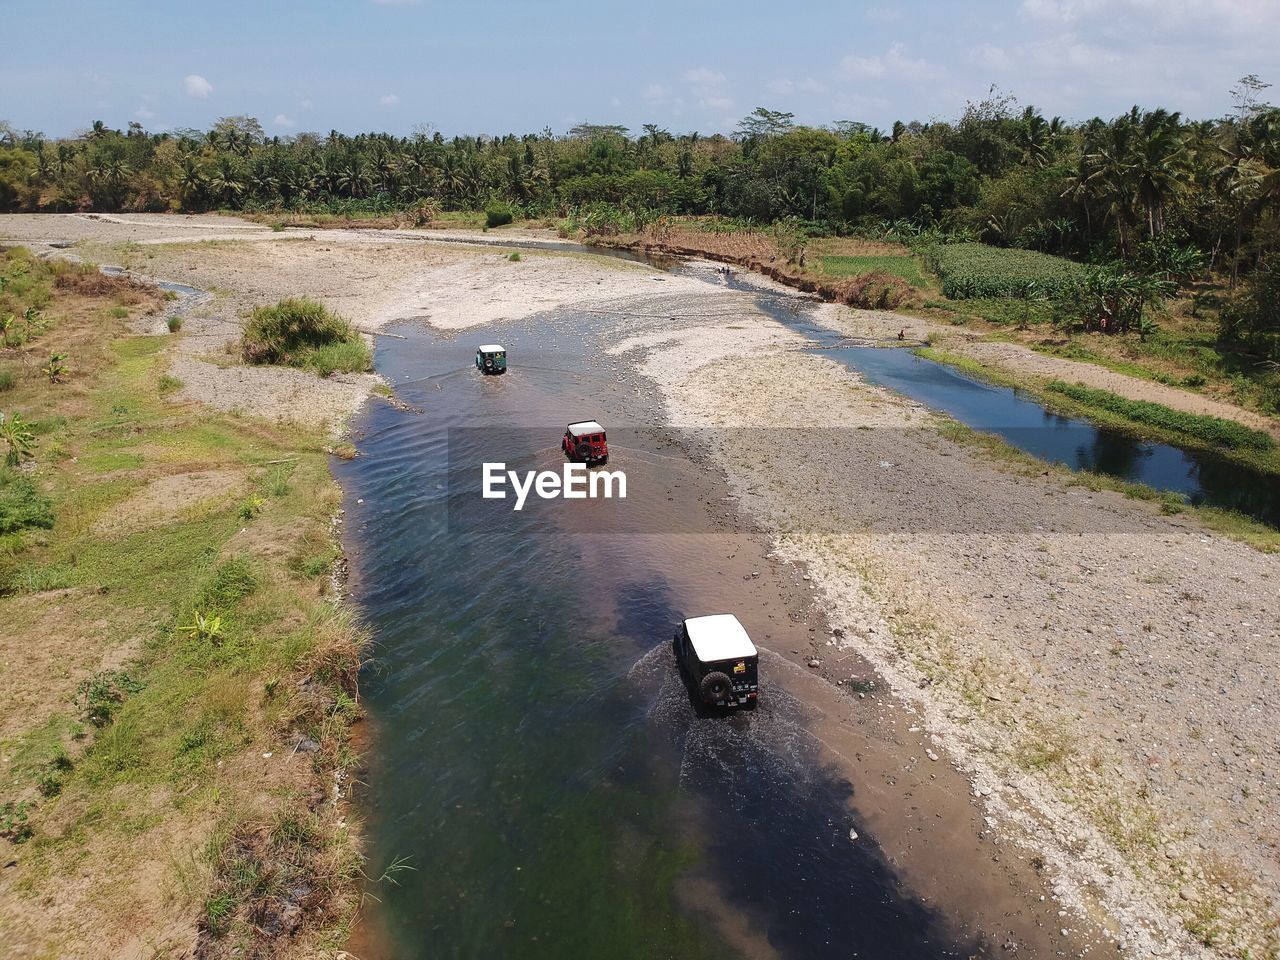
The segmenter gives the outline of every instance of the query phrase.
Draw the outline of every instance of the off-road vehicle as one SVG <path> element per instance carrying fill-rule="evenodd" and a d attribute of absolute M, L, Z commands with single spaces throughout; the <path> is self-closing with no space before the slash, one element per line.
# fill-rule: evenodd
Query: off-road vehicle
<path fill-rule="evenodd" d="M 562 450 L 570 460 L 591 464 L 602 464 L 608 461 L 608 448 L 605 430 L 596 420 L 569 423 L 562 439 Z"/>
<path fill-rule="evenodd" d="M 710 706 L 728 708 L 754 708 L 758 697 L 758 652 L 741 623 L 731 613 L 685 619 L 676 633 L 673 642 L 678 662 L 684 667 L 703 703 Z"/>
<path fill-rule="evenodd" d="M 480 345 L 477 350 L 475 358 L 476 368 L 485 374 L 500 374 L 505 373 L 507 366 L 507 358 L 505 348 L 497 344 Z"/>

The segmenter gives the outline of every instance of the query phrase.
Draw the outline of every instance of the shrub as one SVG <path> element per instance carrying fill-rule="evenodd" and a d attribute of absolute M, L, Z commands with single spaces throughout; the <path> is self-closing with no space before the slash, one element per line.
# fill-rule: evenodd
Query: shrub
<path fill-rule="evenodd" d="M 485 225 L 491 228 L 512 223 L 514 219 L 514 212 L 510 204 L 500 203 L 491 203 L 485 209 Z"/>
<path fill-rule="evenodd" d="M 0 370 L 0 391 L 6 391 L 12 389 L 15 384 L 16 380 L 15 374 L 9 370 Z"/>
<path fill-rule="evenodd" d="M 157 386 L 158 392 L 160 396 L 167 396 L 179 390 L 183 385 L 183 381 L 168 374 L 160 375 Z"/>
<path fill-rule="evenodd" d="M 84 721 L 98 727 L 106 726 L 111 720 L 119 706 L 127 697 L 140 691 L 143 685 L 126 672 L 106 669 L 81 682 L 72 701 Z"/>
<path fill-rule="evenodd" d="M 254 310 L 245 328 L 241 343 L 242 354 L 248 362 L 258 364 L 281 364 L 301 367 L 310 365 L 311 358 L 325 348 L 340 346 L 344 348 L 322 356 L 319 362 L 323 370 L 346 369 L 358 363 L 357 369 L 366 369 L 369 364 L 368 350 L 360 336 L 347 322 L 312 298 L 287 298 L 275 305 Z"/>
<path fill-rule="evenodd" d="M 336 372 L 360 372 L 368 370 L 371 366 L 371 354 L 361 339 L 354 342 L 334 343 L 318 349 L 308 356 L 305 365 L 315 370 L 321 377 L 327 377 Z"/>
<path fill-rule="evenodd" d="M 0 536 L 31 527 L 50 529 L 54 522 L 51 501 L 40 493 L 31 479 L 6 468 L 0 467 Z"/>
<path fill-rule="evenodd" d="M 840 301 L 850 306 L 868 309 L 894 309 L 911 298 L 912 290 L 907 281 L 898 276 L 878 271 L 873 271 L 847 279 L 835 287 Z"/>
<path fill-rule="evenodd" d="M 175 315 L 167 318 L 166 324 L 170 333 L 175 333 L 179 331 L 183 324 L 183 318 Z"/>

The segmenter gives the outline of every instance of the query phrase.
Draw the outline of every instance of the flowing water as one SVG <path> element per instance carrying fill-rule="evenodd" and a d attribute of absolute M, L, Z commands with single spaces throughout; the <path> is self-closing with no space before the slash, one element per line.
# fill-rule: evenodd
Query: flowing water
<path fill-rule="evenodd" d="M 953 367 L 916 355 L 912 349 L 845 345 L 840 334 L 813 322 L 804 312 L 802 299 L 761 291 L 756 305 L 768 315 L 817 342 L 823 355 L 832 358 L 871 382 L 901 393 L 974 429 L 999 436 L 1013 446 L 1040 459 L 1076 470 L 1106 475 L 1183 496 L 1188 502 L 1233 510 L 1273 526 L 1280 526 L 1280 483 L 1274 475 L 1255 470 L 1214 453 L 1135 438 L 1128 433 L 1053 412 L 1017 389 L 993 385 L 963 374 Z M 741 279 L 731 284 L 741 290 L 760 289 Z"/>
<path fill-rule="evenodd" d="M 1034 908 L 1038 879 L 985 844 L 962 778 L 944 765 L 916 767 L 924 747 L 906 743 L 878 695 L 863 700 L 810 676 L 794 659 L 815 635 L 808 588 L 794 571 L 771 568 L 761 545 L 735 528 L 722 479 L 669 449 L 646 385 L 626 379 L 592 339 L 593 319 L 566 313 L 452 336 L 408 324 L 395 329 L 408 340 L 379 342 L 378 367 L 415 412 L 371 404 L 358 426 L 359 459 L 337 466 L 347 499 L 346 531 L 356 597 L 378 642 L 363 691 L 374 728 L 362 810 L 371 842 L 369 875 L 402 863 L 373 893 L 354 952 L 365 957 L 961 957 L 1010 938 L 1045 952 L 1070 947 L 1047 903 Z M 545 436 L 541 453 L 520 455 L 525 465 L 553 466 L 562 424 L 587 417 L 640 425 L 634 433 L 611 434 L 611 467 L 625 466 L 631 489 L 661 491 L 633 503 L 642 516 L 635 533 L 575 536 L 558 512 L 530 508 L 481 523 L 462 523 L 457 460 L 518 423 Z M 737 612 L 762 649 L 762 701 L 758 710 L 728 717 L 707 716 L 696 707 L 671 653 L 671 633 L 682 617 L 726 610 Z M 502 377 L 482 377 L 471 367 L 474 344 L 497 339 L 510 351 L 511 371 Z"/>

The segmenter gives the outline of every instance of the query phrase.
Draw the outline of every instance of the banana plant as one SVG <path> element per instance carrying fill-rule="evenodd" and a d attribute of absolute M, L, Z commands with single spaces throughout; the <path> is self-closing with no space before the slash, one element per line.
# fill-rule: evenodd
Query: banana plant
<path fill-rule="evenodd" d="M 48 377 L 50 384 L 60 382 L 66 371 L 65 362 L 68 354 L 55 352 L 50 354 L 49 360 L 41 371 Z"/>
<path fill-rule="evenodd" d="M 9 416 L 0 411 L 0 436 L 7 448 L 5 462 L 8 467 L 16 466 L 24 459 L 34 457 L 33 449 L 39 444 L 26 422 L 16 412 Z"/>

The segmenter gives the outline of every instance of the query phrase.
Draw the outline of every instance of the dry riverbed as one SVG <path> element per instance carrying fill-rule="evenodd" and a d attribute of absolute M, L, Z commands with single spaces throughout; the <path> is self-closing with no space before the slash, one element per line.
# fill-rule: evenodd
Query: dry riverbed
<path fill-rule="evenodd" d="M 991 828 L 1042 860 L 1066 912 L 1064 926 L 1091 921 L 1134 956 L 1269 956 L 1278 949 L 1273 900 L 1280 891 L 1280 708 L 1272 696 L 1280 650 L 1280 560 L 1208 531 L 1187 517 L 1164 517 L 1149 505 L 1066 485 L 1054 475 L 993 463 L 976 448 L 946 438 L 928 410 L 867 384 L 827 359 L 798 351 L 804 340 L 755 310 L 749 296 L 724 290 L 711 267 L 676 277 L 606 257 L 524 250 L 515 262 L 507 252 L 358 232 L 273 231 L 227 218 L 130 217 L 125 222 L 49 217 L 0 217 L 0 239 L 78 243 L 73 253 L 211 291 L 172 365 L 187 398 L 267 417 L 338 427 L 375 386 L 373 377 L 258 382 L 225 350 L 246 310 L 291 294 L 315 295 L 372 334 L 391 321 L 416 317 L 445 329 L 521 320 L 564 305 L 592 311 L 615 342 L 614 354 L 654 382 L 670 423 L 720 428 L 709 443 L 746 513 L 770 535 L 777 558 L 799 563 L 835 630 L 814 647 L 815 672 L 840 680 L 831 667 L 844 650 L 863 654 L 902 703 L 917 711 L 940 759 L 962 769 Z M 817 319 L 850 335 L 927 337 L 927 321 L 829 306 L 818 307 Z M 779 434 L 826 425 L 821 454 L 798 459 Z M 1075 363 L 1086 383 L 1178 407 L 1177 397 L 1136 395 L 1112 373 Z"/>

